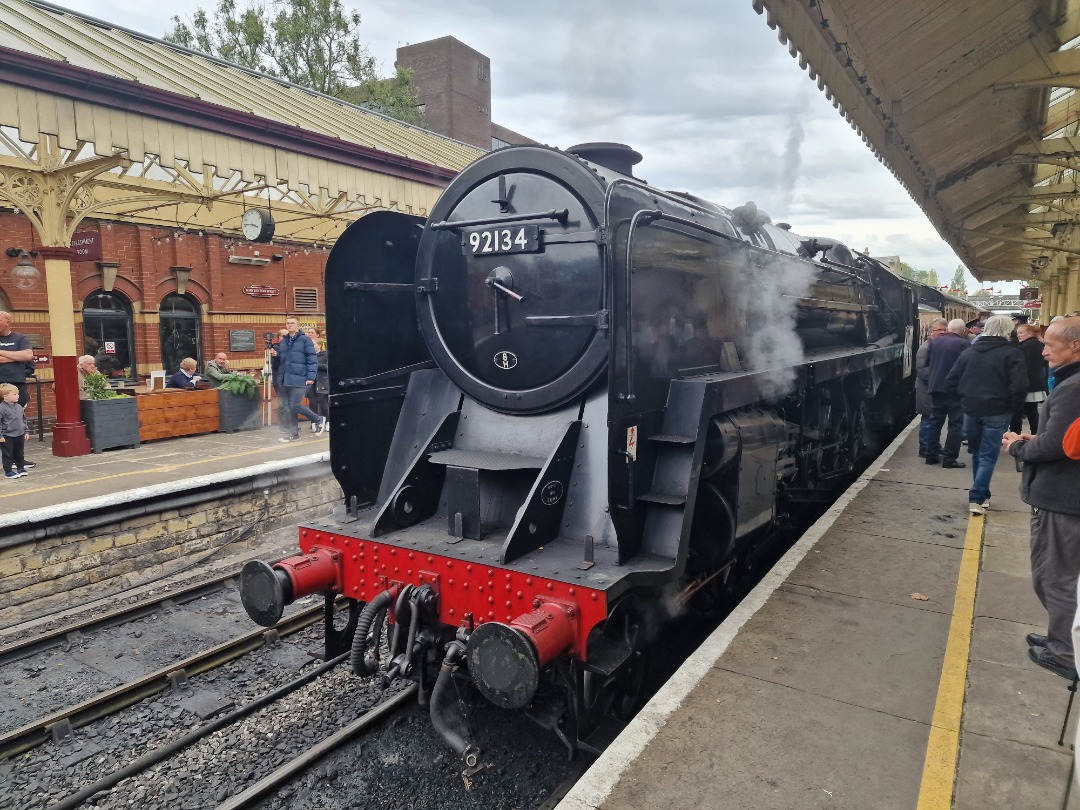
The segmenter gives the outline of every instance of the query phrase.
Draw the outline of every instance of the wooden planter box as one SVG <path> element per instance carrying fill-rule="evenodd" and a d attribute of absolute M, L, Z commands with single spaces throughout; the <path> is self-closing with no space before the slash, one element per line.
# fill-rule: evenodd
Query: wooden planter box
<path fill-rule="evenodd" d="M 125 396 L 119 398 L 103 400 L 80 400 L 81 418 L 86 425 L 92 452 L 99 453 L 106 449 L 118 447 L 138 447 L 140 443 L 139 420 L 136 397 Z"/>
<path fill-rule="evenodd" d="M 244 395 L 239 395 L 221 388 L 217 389 L 219 408 L 219 431 L 229 433 L 241 430 L 253 430 L 262 428 L 261 401 L 259 397 L 250 398 Z"/>
<path fill-rule="evenodd" d="M 139 428 L 139 438 L 143 441 L 203 433 L 217 432 L 219 424 L 218 392 L 214 390 L 167 390 L 160 393 L 148 393 L 137 396 Z"/>

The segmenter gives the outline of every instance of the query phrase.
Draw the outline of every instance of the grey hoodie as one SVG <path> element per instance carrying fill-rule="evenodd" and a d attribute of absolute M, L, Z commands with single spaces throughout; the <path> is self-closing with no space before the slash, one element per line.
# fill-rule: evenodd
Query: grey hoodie
<path fill-rule="evenodd" d="M 18 402 L 12 403 L 0 400 L 0 434 L 7 436 L 25 436 L 28 432 L 24 412 L 22 407 Z"/>

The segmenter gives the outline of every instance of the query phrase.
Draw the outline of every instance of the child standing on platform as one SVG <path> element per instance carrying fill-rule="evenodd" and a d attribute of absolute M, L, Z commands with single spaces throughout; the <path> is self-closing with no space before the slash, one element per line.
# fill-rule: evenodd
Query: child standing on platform
<path fill-rule="evenodd" d="M 12 479 L 28 475 L 25 466 L 24 451 L 25 443 L 29 436 L 23 409 L 19 403 L 19 391 L 17 387 L 8 383 L 0 384 L 0 439 L 0 453 L 2 459 L 5 478 Z"/>

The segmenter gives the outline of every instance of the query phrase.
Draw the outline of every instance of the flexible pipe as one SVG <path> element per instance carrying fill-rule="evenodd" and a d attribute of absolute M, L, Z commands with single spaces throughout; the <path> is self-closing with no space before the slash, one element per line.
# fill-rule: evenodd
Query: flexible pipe
<path fill-rule="evenodd" d="M 375 670 L 373 663 L 366 660 L 366 655 L 369 633 L 377 615 L 387 607 L 393 599 L 392 593 L 388 590 L 379 594 L 366 605 L 361 613 L 353 636 L 350 655 L 350 662 L 353 672 L 360 676 L 372 675 Z M 379 621 L 379 633 L 383 623 Z M 376 647 L 379 642 L 377 636 L 375 641 Z"/>
<path fill-rule="evenodd" d="M 449 724 L 445 716 L 446 708 L 444 704 L 452 676 L 465 651 L 465 645 L 455 640 L 449 644 L 430 699 L 430 716 L 434 728 L 447 743 L 464 761 L 468 768 L 476 767 L 480 750 L 472 745 Z"/>

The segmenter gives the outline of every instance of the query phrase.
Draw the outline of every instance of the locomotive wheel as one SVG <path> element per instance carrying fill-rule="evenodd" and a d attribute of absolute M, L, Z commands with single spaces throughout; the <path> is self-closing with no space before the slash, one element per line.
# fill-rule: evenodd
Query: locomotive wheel
<path fill-rule="evenodd" d="M 612 675 L 604 676 L 581 667 L 577 682 L 577 715 L 579 740 L 584 738 L 601 724 L 605 717 L 612 716 L 624 721 L 628 721 L 639 707 L 647 670 L 645 622 L 635 603 L 627 598 L 617 603 L 600 631 L 604 639 L 614 644 L 624 645 L 631 651 L 628 658 Z"/>

